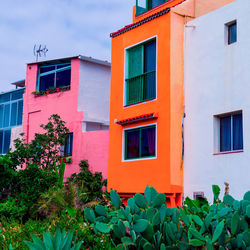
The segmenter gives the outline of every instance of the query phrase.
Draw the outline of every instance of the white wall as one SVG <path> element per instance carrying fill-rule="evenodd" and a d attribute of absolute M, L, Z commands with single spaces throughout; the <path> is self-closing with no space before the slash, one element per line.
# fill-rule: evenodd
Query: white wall
<path fill-rule="evenodd" d="M 109 121 L 110 99 L 110 67 L 95 63 L 84 61 L 80 61 L 79 91 L 78 106 L 78 111 L 84 111 L 84 116 L 83 120 L 86 121 L 100 122 Z"/>
<path fill-rule="evenodd" d="M 218 184 L 224 194 L 224 182 L 230 183 L 229 190 L 230 194 L 236 198 L 241 199 L 246 191 L 250 190 L 250 27 L 249 23 L 250 7 L 250 1 L 246 0 L 239 0 L 235 2 L 192 21 L 187 24 L 189 26 L 195 25 L 195 28 L 189 27 L 185 27 L 185 109 L 186 113 L 185 124 L 185 147 L 184 170 L 184 196 L 193 197 L 193 192 L 200 191 L 205 192 L 205 196 L 212 200 L 212 184 Z M 214 115 L 230 112 L 242 109 L 243 119 L 243 136 L 244 152 L 238 153 L 224 154 L 214 155 Z M 225 37 L 225 24 L 233 20 L 237 20 L 237 42 L 228 46 Z"/>

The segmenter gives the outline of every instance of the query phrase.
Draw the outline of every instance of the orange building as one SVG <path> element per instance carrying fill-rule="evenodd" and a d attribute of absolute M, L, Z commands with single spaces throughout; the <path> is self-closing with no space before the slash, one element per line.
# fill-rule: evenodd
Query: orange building
<path fill-rule="evenodd" d="M 172 206 L 181 205 L 183 185 L 183 153 L 184 147 L 182 139 L 182 123 L 184 116 L 184 93 L 183 89 L 184 75 L 184 58 L 183 51 L 185 28 L 194 28 L 185 26 L 186 22 L 220 7 L 235 0 L 172 0 L 168 1 L 162 0 L 137 0 L 133 10 L 133 23 L 111 34 L 112 40 L 111 96 L 110 103 L 110 136 L 108 178 L 108 190 L 115 189 L 124 197 L 129 197 L 136 193 L 143 193 L 147 185 L 155 187 L 158 192 L 162 192 L 166 194 L 168 205 Z"/>

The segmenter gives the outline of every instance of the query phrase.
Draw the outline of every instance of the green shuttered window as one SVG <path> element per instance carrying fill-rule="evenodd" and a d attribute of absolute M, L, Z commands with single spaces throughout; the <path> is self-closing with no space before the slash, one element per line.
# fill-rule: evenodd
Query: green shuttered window
<path fill-rule="evenodd" d="M 127 67 L 126 88 L 126 105 L 130 105 L 144 101 L 154 99 L 156 96 L 156 41 L 155 39 L 137 46 L 131 48 L 127 50 Z"/>

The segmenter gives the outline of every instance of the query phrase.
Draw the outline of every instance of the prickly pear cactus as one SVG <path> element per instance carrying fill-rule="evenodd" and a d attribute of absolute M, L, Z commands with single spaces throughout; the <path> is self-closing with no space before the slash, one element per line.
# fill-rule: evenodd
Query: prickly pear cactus
<path fill-rule="evenodd" d="M 222 202 L 219 199 L 220 188 L 213 184 L 214 202 L 211 206 L 205 199 L 193 201 L 187 197 L 182 208 L 168 208 L 166 205 L 166 198 L 164 194 L 158 192 L 152 187 L 146 187 L 144 194 L 137 194 L 132 198 L 128 199 L 127 206 L 123 206 L 118 194 L 113 189 L 110 194 L 111 201 L 114 206 L 112 209 L 99 205 L 93 210 L 88 208 L 85 209 L 85 216 L 95 232 L 109 233 L 111 235 L 113 246 L 119 249 L 187 249 L 250 249 L 250 231 L 249 227 L 250 221 L 250 191 L 245 194 L 243 200 L 238 201 L 229 195 L 225 195 Z"/>

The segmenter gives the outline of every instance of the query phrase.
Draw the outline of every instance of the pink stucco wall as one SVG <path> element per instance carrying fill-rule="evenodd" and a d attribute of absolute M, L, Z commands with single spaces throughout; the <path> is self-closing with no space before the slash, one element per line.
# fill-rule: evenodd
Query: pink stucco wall
<path fill-rule="evenodd" d="M 73 134 L 73 163 L 66 165 L 65 177 L 69 176 L 73 173 L 79 171 L 79 162 L 84 159 L 89 161 L 90 168 L 94 172 L 98 171 L 103 173 L 103 177 L 107 179 L 108 155 L 108 143 L 109 133 L 108 131 L 82 132 L 82 123 L 84 115 L 84 111 L 77 111 L 78 101 L 79 79 L 79 71 L 80 63 L 79 59 L 71 59 L 71 89 L 68 91 L 50 94 L 46 96 L 42 96 L 36 97 L 31 93 L 36 90 L 37 72 L 38 67 L 37 64 L 31 64 L 27 66 L 26 81 L 26 90 L 24 96 L 23 125 L 23 130 L 28 142 L 34 138 L 34 134 L 43 131 L 40 127 L 40 124 L 46 124 L 51 114 L 58 114 L 66 123 L 66 125 Z"/>

